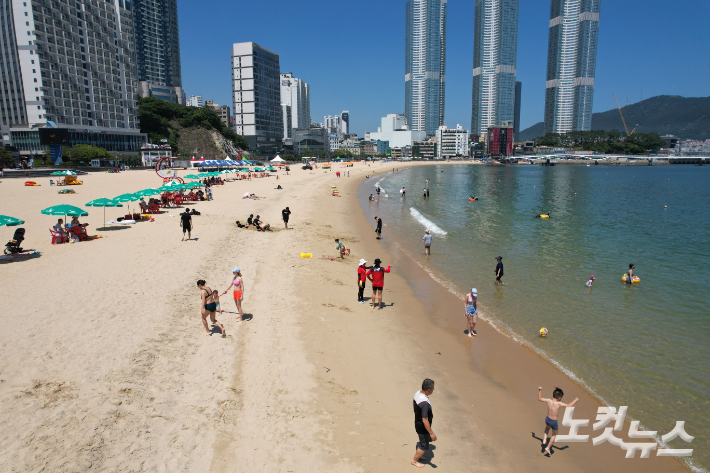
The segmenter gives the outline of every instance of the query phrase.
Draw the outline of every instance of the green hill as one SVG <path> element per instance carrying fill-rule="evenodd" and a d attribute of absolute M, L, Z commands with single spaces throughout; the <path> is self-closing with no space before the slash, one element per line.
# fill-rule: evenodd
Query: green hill
<path fill-rule="evenodd" d="M 701 140 L 710 139 L 710 97 L 657 96 L 621 108 L 630 132 L 635 127 L 637 133 L 648 133 L 655 132 L 661 135 L 672 134 L 684 139 L 696 139 Z M 624 127 L 617 108 L 608 111 L 592 114 L 592 129 L 608 131 L 616 130 L 623 131 Z M 518 140 L 529 140 L 543 135 L 543 123 L 541 122 L 520 132 Z"/>
<path fill-rule="evenodd" d="M 141 131 L 148 134 L 150 140 L 154 143 L 158 143 L 164 139 L 168 140 L 173 150 L 180 154 L 199 156 L 209 159 L 222 159 L 233 157 L 237 150 L 248 150 L 248 144 L 246 140 L 225 125 L 215 111 L 205 107 L 201 108 L 191 107 L 175 104 L 155 98 L 139 98 L 138 102 Z"/>

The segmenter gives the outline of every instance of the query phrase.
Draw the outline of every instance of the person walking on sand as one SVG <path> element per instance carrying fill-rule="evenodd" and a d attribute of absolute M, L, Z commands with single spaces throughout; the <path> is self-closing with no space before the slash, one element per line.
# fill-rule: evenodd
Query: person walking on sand
<path fill-rule="evenodd" d="M 375 309 L 375 299 L 379 293 L 379 309 L 382 309 L 382 297 L 384 282 L 384 273 L 389 273 L 391 269 L 391 265 L 386 268 L 380 268 L 381 260 L 378 258 L 374 260 L 374 267 L 367 271 L 366 276 L 371 281 L 373 290 L 372 303 L 371 309 Z"/>
<path fill-rule="evenodd" d="M 560 407 L 572 407 L 579 400 L 576 397 L 571 403 L 567 404 L 562 403 L 561 400 L 564 394 L 560 388 L 555 387 L 553 393 L 553 399 L 542 398 L 541 395 L 542 387 L 538 387 L 538 401 L 547 403 L 548 407 L 548 413 L 545 419 L 545 428 L 543 440 L 541 445 L 544 449 L 544 453 L 546 456 L 550 456 L 552 446 L 556 438 L 557 432 L 559 430 L 558 423 L 558 412 Z M 546 448 L 545 446 L 550 428 L 552 431 L 552 435 L 549 443 Z"/>
<path fill-rule="evenodd" d="M 377 226 L 375 231 L 377 235 L 376 239 L 381 239 L 382 225 L 382 219 L 376 216 L 375 215 L 375 220 L 377 220 Z"/>
<path fill-rule="evenodd" d="M 504 274 L 503 265 L 501 256 L 499 256 L 495 258 L 498 261 L 496 267 L 495 271 L 496 277 L 496 285 L 502 284 L 501 279 Z"/>
<path fill-rule="evenodd" d="M 467 317 L 468 337 L 471 338 L 477 335 L 476 331 L 474 329 L 477 322 L 477 288 L 472 288 L 470 292 L 464 297 L 465 309 L 465 316 Z"/>
<path fill-rule="evenodd" d="M 212 323 L 221 329 L 223 339 L 226 335 L 226 331 L 222 325 L 216 320 L 216 315 L 217 305 L 214 297 L 215 293 L 210 288 L 205 285 L 206 284 L 205 280 L 198 280 L 197 285 L 201 293 L 201 302 L 202 306 L 201 313 L 204 329 L 201 331 L 208 334 L 212 333 L 207 322 L 207 317 L 209 316 Z"/>
<path fill-rule="evenodd" d="M 184 238 L 186 231 L 188 235 L 188 240 L 191 240 L 191 236 L 192 222 L 191 215 L 188 208 L 186 211 L 180 214 L 180 223 L 183 230 L 183 234 L 182 241 L 184 241 Z"/>
<path fill-rule="evenodd" d="M 418 434 L 419 440 L 416 445 L 416 451 L 411 464 L 418 468 L 424 468 L 425 465 L 420 462 L 420 459 L 429 448 L 429 443 L 437 440 L 437 436 L 432 429 L 433 415 L 430 397 L 434 390 L 435 382 L 427 377 L 422 383 L 422 389 L 414 394 L 413 407 L 415 420 L 414 424 L 416 433 Z"/>
<path fill-rule="evenodd" d="M 240 268 L 236 267 L 232 270 L 233 274 L 231 280 L 230 285 L 224 292 L 222 295 L 226 294 L 233 286 L 233 295 L 236 307 L 239 315 L 235 317 L 235 321 L 241 322 L 243 318 L 242 302 L 244 298 L 244 290 L 245 292 L 244 284 Z"/>
<path fill-rule="evenodd" d="M 364 296 L 364 291 L 367 279 L 366 276 L 368 269 L 366 265 L 368 261 L 361 259 L 358 266 L 357 270 L 358 278 L 358 298 L 357 303 L 365 303 Z"/>
<path fill-rule="evenodd" d="M 430 249 L 432 241 L 432 236 L 429 229 L 425 229 L 425 234 L 423 238 L 422 243 L 425 248 L 425 250 L 426 256 L 430 256 Z"/>
<path fill-rule="evenodd" d="M 288 229 L 288 223 L 290 216 L 291 212 L 288 206 L 286 208 L 282 210 L 282 217 L 285 224 L 285 228 Z"/>

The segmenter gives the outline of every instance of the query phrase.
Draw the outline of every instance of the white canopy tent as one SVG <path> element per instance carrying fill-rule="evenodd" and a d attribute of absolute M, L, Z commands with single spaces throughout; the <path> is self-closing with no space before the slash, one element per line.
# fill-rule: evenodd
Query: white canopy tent
<path fill-rule="evenodd" d="M 280 157 L 277 155 L 274 159 L 269 162 L 274 163 L 281 163 L 285 161 Z"/>

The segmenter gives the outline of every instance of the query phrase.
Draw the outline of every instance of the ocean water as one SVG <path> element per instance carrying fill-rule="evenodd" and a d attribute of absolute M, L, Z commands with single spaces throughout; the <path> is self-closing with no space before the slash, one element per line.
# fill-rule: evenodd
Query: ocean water
<path fill-rule="evenodd" d="M 671 448 L 694 448 L 690 465 L 700 470 L 710 470 L 710 218 L 710 168 L 691 166 L 488 166 L 465 164 L 421 166 L 369 178 L 358 191 L 366 215 L 381 215 L 385 224 L 383 236 L 394 240 L 453 293 L 462 295 L 471 287 L 478 288 L 480 312 L 501 331 L 536 350 L 611 406 L 628 405 L 628 416 L 661 436 L 669 432 L 678 420 L 686 421 L 686 431 L 695 438 L 690 445 L 679 439 L 670 442 Z M 619 281 L 631 262 L 642 282 L 629 287 Z M 495 286 L 495 256 L 503 256 L 505 285 Z M 432 255 L 427 259 L 420 242 L 426 227 L 433 233 Z M 376 203 L 366 200 L 378 182 L 384 190 Z M 431 180 L 429 200 L 422 197 L 427 178 Z M 596 278 L 591 290 L 584 285 L 592 274 Z M 547 212 L 553 217 L 544 221 L 533 216 Z M 550 330 L 546 339 L 539 336 L 541 326 Z M 480 199 L 474 204 L 467 200 L 472 194 Z M 408 193 L 403 199 L 399 191 L 404 185 Z M 378 171 L 386 166 L 372 165 Z"/>

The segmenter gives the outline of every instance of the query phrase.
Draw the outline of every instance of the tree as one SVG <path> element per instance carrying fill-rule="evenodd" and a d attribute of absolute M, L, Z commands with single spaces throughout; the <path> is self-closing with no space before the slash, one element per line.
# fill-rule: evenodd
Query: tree
<path fill-rule="evenodd" d="M 66 150 L 64 156 L 70 161 L 72 165 L 88 165 L 94 159 L 102 159 L 107 160 L 111 159 L 111 155 L 106 150 L 102 148 L 90 145 L 76 145 Z"/>
<path fill-rule="evenodd" d="M 14 163 L 15 161 L 12 151 L 9 150 L 3 147 L 0 147 L 0 167 L 5 167 L 10 165 Z"/>

